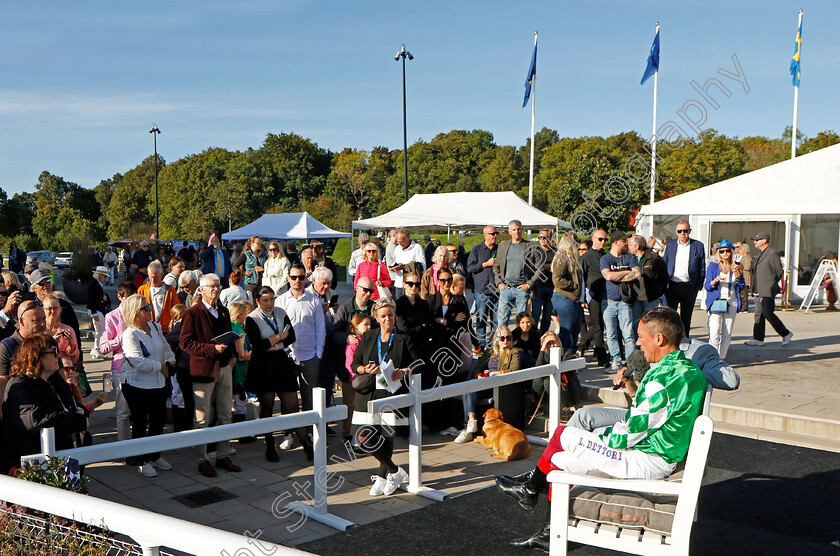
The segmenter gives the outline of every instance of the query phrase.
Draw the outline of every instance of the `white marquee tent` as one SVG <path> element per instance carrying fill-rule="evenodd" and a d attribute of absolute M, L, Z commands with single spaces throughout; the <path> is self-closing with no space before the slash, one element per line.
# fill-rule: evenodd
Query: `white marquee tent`
<path fill-rule="evenodd" d="M 724 238 L 740 242 L 762 231 L 770 232 L 773 247 L 785 252 L 785 267 L 791 269 L 792 294 L 804 295 L 818 258 L 827 253 L 837 254 L 840 247 L 840 145 L 834 145 L 814 152 L 642 207 L 639 212 L 637 229 L 656 235 L 661 239 L 667 235 L 674 236 L 677 222 L 684 219 L 691 224 L 693 237 L 704 242 L 708 251 L 714 243 Z"/>
<path fill-rule="evenodd" d="M 222 239 L 227 240 L 245 240 L 254 235 L 264 238 L 282 240 L 303 240 L 352 237 L 352 233 L 339 232 L 329 228 L 314 218 L 307 212 L 298 212 L 296 213 L 266 214 L 244 226 L 223 234 Z"/>
<path fill-rule="evenodd" d="M 549 215 L 529 205 L 514 193 L 508 192 L 460 192 L 429 194 L 415 194 L 401 206 L 385 214 L 353 222 L 352 229 L 385 229 L 397 227 L 427 229 L 425 230 L 479 229 L 489 224 L 499 227 L 507 226 L 509 220 L 519 219 L 525 229 L 571 227 L 569 223 Z"/>

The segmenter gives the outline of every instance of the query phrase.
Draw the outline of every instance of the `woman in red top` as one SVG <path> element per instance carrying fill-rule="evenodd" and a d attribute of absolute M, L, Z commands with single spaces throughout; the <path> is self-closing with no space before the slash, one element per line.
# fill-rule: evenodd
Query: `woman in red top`
<path fill-rule="evenodd" d="M 393 283 L 385 263 L 379 262 L 379 249 L 372 241 L 365 246 L 363 254 L 364 258 L 362 262 L 358 265 L 354 279 L 354 291 L 360 277 L 365 276 L 371 278 L 375 286 L 389 287 Z M 371 300 L 375 301 L 379 299 L 379 292 L 376 288 L 371 296 Z"/>

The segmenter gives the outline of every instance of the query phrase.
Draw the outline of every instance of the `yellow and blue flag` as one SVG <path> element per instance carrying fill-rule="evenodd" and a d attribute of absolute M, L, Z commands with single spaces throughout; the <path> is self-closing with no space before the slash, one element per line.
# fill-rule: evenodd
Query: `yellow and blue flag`
<path fill-rule="evenodd" d="M 640 83 L 642 85 L 659 69 L 660 47 L 659 31 L 657 30 L 651 47 L 649 56 L 647 60 L 647 65 Z"/>
<path fill-rule="evenodd" d="M 790 72 L 792 76 L 792 82 L 794 86 L 799 86 L 800 82 L 800 58 L 801 52 L 802 30 L 802 24 L 800 23 L 795 42 L 795 49 L 790 66 Z"/>
<path fill-rule="evenodd" d="M 529 100 L 531 94 L 532 84 L 536 74 L 537 45 L 535 42 L 535 44 L 531 62 L 526 79 L 525 86 L 525 93 L 522 107 L 524 108 L 527 104 Z"/>

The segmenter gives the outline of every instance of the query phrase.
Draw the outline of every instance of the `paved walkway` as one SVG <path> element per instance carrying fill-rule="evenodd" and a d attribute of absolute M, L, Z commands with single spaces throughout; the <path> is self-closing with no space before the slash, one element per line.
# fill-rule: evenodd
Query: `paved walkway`
<path fill-rule="evenodd" d="M 299 447 L 281 454 L 280 463 L 265 462 L 263 442 L 235 445 L 238 452 L 232 457 L 244 470 L 240 473 L 219 472 L 219 477 L 211 479 L 199 475 L 191 448 L 165 454 L 175 468 L 149 480 L 139 475 L 136 468 L 117 463 L 104 463 L 88 466 L 92 495 L 235 532 L 260 530 L 263 538 L 288 545 L 298 545 L 333 534 L 333 529 L 285 510 L 291 500 L 304 500 L 311 496 L 312 471 Z M 840 314 L 823 312 L 819 309 L 806 315 L 794 311 L 780 314 L 795 335 L 792 345 L 781 348 L 778 337 L 770 336 L 764 348 L 751 348 L 742 344 L 751 335 L 752 315 L 740 314 L 736 320 L 734 341 L 728 358 L 742 375 L 742 387 L 736 392 L 715 392 L 713 411 L 717 430 L 758 438 L 840 451 L 840 377 L 834 370 L 839 344 Z M 535 447 L 529 459 L 504 463 L 490 457 L 490 451 L 475 443 L 455 445 L 451 438 L 425 434 L 423 456 L 424 485 L 456 495 L 489 486 L 497 474 L 515 474 L 533 468 L 541 449 Z M 362 525 L 434 504 L 431 500 L 402 492 L 388 497 L 369 497 L 370 476 L 377 464 L 372 457 L 356 458 L 345 450 L 338 438 L 331 438 L 329 452 L 330 468 L 344 482 L 329 496 L 330 512 Z M 91 426 L 98 444 L 115 440 L 113 403 L 109 401 L 92 415 Z M 215 486 L 234 495 L 234 499 L 191 509 L 173 498 Z M 591 364 L 581 375 L 587 385 L 597 387 L 608 383 L 607 373 Z M 100 389 L 102 372 L 109 368 L 109 362 L 98 361 L 87 365 L 94 391 Z M 407 441 L 403 438 L 396 439 L 396 463 L 407 465 Z M 695 316 L 693 333 L 702 339 L 705 335 L 705 315 L 698 311 Z M 339 292 L 345 300 L 350 292 L 343 286 Z"/>

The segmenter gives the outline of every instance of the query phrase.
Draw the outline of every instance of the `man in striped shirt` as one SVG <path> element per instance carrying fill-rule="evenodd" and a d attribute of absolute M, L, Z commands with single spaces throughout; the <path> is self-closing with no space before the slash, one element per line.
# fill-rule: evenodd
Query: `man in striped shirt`
<path fill-rule="evenodd" d="M 660 479 L 670 475 L 687 453 L 695 419 L 700 415 L 708 383 L 700 370 L 679 348 L 683 335 L 683 326 L 678 312 L 666 307 L 660 307 L 646 312 L 638 326 L 638 343 L 651 367 L 637 386 L 630 376 L 620 378 L 623 389 L 634 398 L 624 419 L 613 425 L 590 432 L 567 426 L 557 427 L 535 470 L 517 477 L 497 477 L 496 485 L 526 509 L 532 509 L 536 504 L 539 493 L 549 491 L 546 476 L 552 470 L 561 469 L 576 473 L 598 470 L 617 478 L 640 479 Z M 548 538 L 547 528 L 533 537 L 516 542 L 523 546 L 536 546 Z"/>

